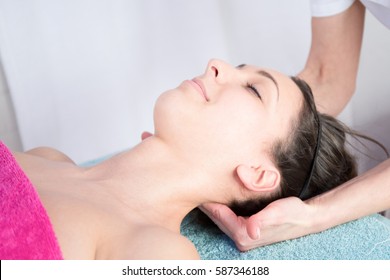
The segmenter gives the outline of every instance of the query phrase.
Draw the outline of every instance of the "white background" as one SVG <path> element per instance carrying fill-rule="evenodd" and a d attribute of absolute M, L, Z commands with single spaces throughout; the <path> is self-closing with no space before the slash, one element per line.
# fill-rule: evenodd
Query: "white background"
<path fill-rule="evenodd" d="M 1 275 L 3 280 L 13 280 L 26 279 L 37 280 L 56 279 L 60 280 L 77 279 L 94 279 L 98 280 L 136 279 L 146 280 L 167 279 L 210 279 L 214 280 L 261 279 L 277 280 L 290 279 L 310 280 L 314 278 L 318 280 L 325 280 L 337 278 L 346 279 L 388 279 L 389 271 L 389 261 L 380 260 L 376 261 L 327 260 L 323 261 L 259 260 L 238 260 L 198 261 L 184 261 L 180 260 L 168 261 L 95 261 L 2 261 L 2 270 Z M 180 270 L 184 273 L 189 269 L 192 275 L 163 275 L 159 276 L 145 275 L 135 275 L 131 276 L 122 274 L 123 269 L 127 270 L 128 265 L 131 269 L 143 271 L 158 269 Z M 257 271 L 258 267 L 268 267 L 269 275 L 235 275 L 235 269 L 229 270 L 230 267 L 242 268 Z M 233 273 L 228 274 L 222 273 L 223 268 Z M 206 274 L 201 273 L 203 270 Z"/>
<path fill-rule="evenodd" d="M 153 132 L 152 116 L 154 103 L 158 95 L 167 89 L 175 87 L 185 80 L 201 74 L 210 58 L 221 58 L 235 65 L 245 63 L 274 68 L 292 76 L 303 68 L 310 46 L 310 12 L 308 0 L 295 1 L 283 0 L 276 1 L 256 0 L 199 0 L 195 1 L 167 0 L 0 0 L 0 53 L 13 102 L 24 149 L 29 149 L 38 146 L 51 146 L 64 152 L 79 163 L 128 148 L 139 142 L 141 132 L 145 130 Z M 356 94 L 341 117 L 348 124 L 373 136 L 390 148 L 389 102 L 390 86 L 390 32 L 367 12 L 365 33 Z"/>

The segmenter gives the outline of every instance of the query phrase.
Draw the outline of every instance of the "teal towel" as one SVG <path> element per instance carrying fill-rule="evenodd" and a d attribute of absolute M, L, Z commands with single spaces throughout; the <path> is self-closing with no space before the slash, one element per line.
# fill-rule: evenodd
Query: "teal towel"
<path fill-rule="evenodd" d="M 244 252 L 238 251 L 231 239 L 214 228 L 206 227 L 197 223 L 194 215 L 191 212 L 182 223 L 182 234 L 188 237 L 195 245 L 200 255 L 201 259 L 208 260 L 290 260 L 386 260 L 390 259 L 390 220 L 378 214 L 369 216 L 332 228 L 320 233 L 285 241 Z"/>

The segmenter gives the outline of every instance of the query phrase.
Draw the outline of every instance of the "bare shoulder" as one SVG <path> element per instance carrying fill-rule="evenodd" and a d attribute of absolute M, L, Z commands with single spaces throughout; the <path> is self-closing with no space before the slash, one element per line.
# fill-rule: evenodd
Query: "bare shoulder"
<path fill-rule="evenodd" d="M 195 247 L 191 241 L 178 233 L 173 232 L 167 229 L 160 227 L 151 226 L 141 229 L 132 239 L 132 258 L 137 259 L 156 259 L 160 260 L 167 259 L 173 260 L 184 259 L 199 259 L 199 255 Z"/>
<path fill-rule="evenodd" d="M 68 156 L 61 152 L 53 148 L 47 147 L 38 147 L 33 149 L 32 149 L 25 152 L 27 154 L 36 156 L 44 158 L 49 160 L 56 161 L 74 163 L 74 161 L 68 157 Z"/>

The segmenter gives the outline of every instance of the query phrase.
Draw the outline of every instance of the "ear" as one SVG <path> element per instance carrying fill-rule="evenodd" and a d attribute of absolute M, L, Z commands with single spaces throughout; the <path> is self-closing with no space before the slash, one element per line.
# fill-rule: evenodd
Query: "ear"
<path fill-rule="evenodd" d="M 277 168 L 271 164 L 262 165 L 257 167 L 251 167 L 247 165 L 242 164 L 237 167 L 236 171 L 239 178 L 242 183 L 247 189 L 251 191 L 262 192 L 267 192 L 272 191 L 278 187 L 280 180 L 280 174 Z"/>

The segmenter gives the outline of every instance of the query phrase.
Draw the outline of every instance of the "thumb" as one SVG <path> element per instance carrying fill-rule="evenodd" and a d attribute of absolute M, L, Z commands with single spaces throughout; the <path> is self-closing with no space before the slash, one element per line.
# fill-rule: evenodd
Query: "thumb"
<path fill-rule="evenodd" d="M 260 232 L 262 225 L 262 212 L 260 212 L 248 218 L 246 225 L 246 228 L 248 236 L 253 240 L 256 240 L 260 238 Z"/>
<path fill-rule="evenodd" d="M 280 220 L 280 212 L 278 206 L 278 201 L 277 201 L 270 204 L 259 212 L 249 217 L 246 224 L 247 233 L 250 238 L 257 241 L 260 237 L 262 231 L 264 232 L 265 229 L 269 229 L 275 226 L 276 221 Z M 278 200 L 281 201 L 283 200 Z"/>

